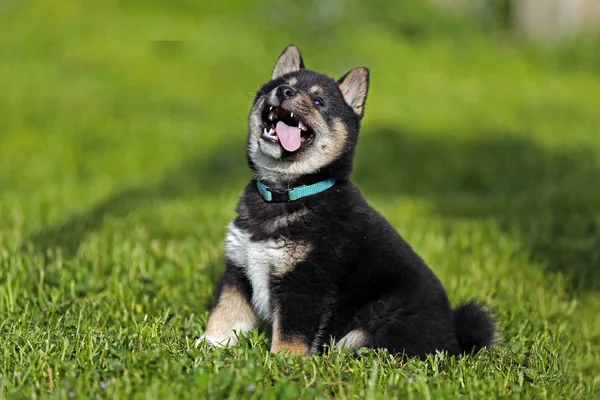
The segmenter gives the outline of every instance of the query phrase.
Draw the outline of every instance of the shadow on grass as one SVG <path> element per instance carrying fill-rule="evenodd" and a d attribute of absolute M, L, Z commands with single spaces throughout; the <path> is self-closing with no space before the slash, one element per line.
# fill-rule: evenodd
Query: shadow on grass
<path fill-rule="evenodd" d="M 530 249 L 533 258 L 551 271 L 563 274 L 571 292 L 600 289 L 600 172 L 598 154 L 583 148 L 548 151 L 533 142 L 505 135 L 482 132 L 481 139 L 474 140 L 438 139 L 420 139 L 414 135 L 408 136 L 392 127 L 366 128 L 359 142 L 354 178 L 366 195 L 419 197 L 431 202 L 442 216 L 466 218 L 494 218 L 503 229 L 518 234 L 524 245 Z"/>
<path fill-rule="evenodd" d="M 600 167 L 595 153 L 587 149 L 546 150 L 533 142 L 505 135 L 487 133 L 477 140 L 435 139 L 406 135 L 396 129 L 384 126 L 366 128 L 359 143 L 354 178 L 365 195 L 392 197 L 404 196 L 424 198 L 433 204 L 442 216 L 465 218 L 494 218 L 503 229 L 515 234 L 531 252 L 533 258 L 551 271 L 563 274 L 571 291 L 600 289 Z M 65 223 L 41 231 L 29 239 L 37 249 L 61 247 L 67 257 L 73 256 L 87 233 L 99 228 L 106 217 L 123 217 L 148 202 L 158 202 L 200 193 L 215 194 L 232 187 L 242 188 L 248 178 L 242 146 L 224 146 L 190 161 L 168 174 L 155 186 L 129 189 L 115 194 L 87 212 L 71 216 Z"/>
<path fill-rule="evenodd" d="M 239 187 L 241 191 L 250 175 L 243 173 L 246 169 L 246 161 L 243 146 L 235 145 L 226 145 L 218 148 L 206 154 L 201 155 L 185 163 L 180 167 L 168 173 L 155 185 L 144 187 L 129 188 L 114 194 L 96 206 L 86 212 L 72 215 L 64 223 L 44 229 L 30 237 L 26 243 L 31 243 L 37 249 L 55 248 L 60 247 L 67 258 L 73 257 L 80 245 L 87 233 L 100 228 L 104 220 L 108 217 L 122 218 L 146 204 L 174 199 L 201 193 L 217 195 L 224 190 L 229 190 L 233 187 Z"/>

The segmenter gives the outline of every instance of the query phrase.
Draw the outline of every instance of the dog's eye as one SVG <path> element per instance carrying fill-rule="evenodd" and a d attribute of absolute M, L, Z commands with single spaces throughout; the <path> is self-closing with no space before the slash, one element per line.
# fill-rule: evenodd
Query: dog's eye
<path fill-rule="evenodd" d="M 315 106 L 322 107 L 324 104 L 324 102 L 322 98 L 318 97 L 317 96 L 314 100 L 313 98 L 313 103 Z"/>

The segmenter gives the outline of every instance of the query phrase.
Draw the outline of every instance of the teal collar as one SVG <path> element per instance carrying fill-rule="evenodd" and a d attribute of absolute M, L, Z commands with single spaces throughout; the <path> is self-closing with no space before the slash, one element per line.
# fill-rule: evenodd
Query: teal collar
<path fill-rule="evenodd" d="M 259 180 L 256 181 L 258 190 L 265 201 L 272 202 L 288 202 L 297 200 L 301 198 L 320 193 L 330 188 L 335 184 L 336 180 L 332 178 L 313 184 L 300 186 L 295 188 L 285 189 L 278 189 L 270 188 L 261 181 Z"/>

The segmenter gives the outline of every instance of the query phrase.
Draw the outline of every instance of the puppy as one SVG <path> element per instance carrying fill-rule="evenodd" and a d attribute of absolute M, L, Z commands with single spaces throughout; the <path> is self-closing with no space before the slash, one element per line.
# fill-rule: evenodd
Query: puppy
<path fill-rule="evenodd" d="M 281 54 L 274 67 L 271 78 L 257 93 L 249 117 L 247 160 L 255 178 L 246 187 L 237 207 L 237 217 L 229 224 L 225 247 L 226 267 L 205 332 L 198 342 L 206 341 L 215 346 L 236 345 L 238 335 L 253 329 L 260 320 L 272 326 L 271 352 L 285 351 L 293 355 L 307 355 L 321 350 L 329 344 L 351 351 L 364 347 L 388 349 L 392 353 L 422 357 L 438 350 L 458 354 L 491 346 L 494 342 L 496 327 L 491 315 L 480 305 L 470 302 L 452 310 L 442 284 L 425 263 L 385 219 L 367 203 L 356 186 L 349 179 L 369 85 L 369 69 L 362 67 L 354 68 L 337 81 L 325 75 L 306 69 L 299 49 L 290 44 Z"/>

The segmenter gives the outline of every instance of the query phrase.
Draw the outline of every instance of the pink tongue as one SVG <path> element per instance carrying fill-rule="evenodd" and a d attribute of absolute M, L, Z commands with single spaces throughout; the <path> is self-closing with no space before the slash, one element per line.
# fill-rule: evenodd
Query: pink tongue
<path fill-rule="evenodd" d="M 275 130 L 280 142 L 284 149 L 290 152 L 293 152 L 299 149 L 301 145 L 301 129 L 297 127 L 293 127 L 288 125 L 281 121 L 276 124 Z"/>

